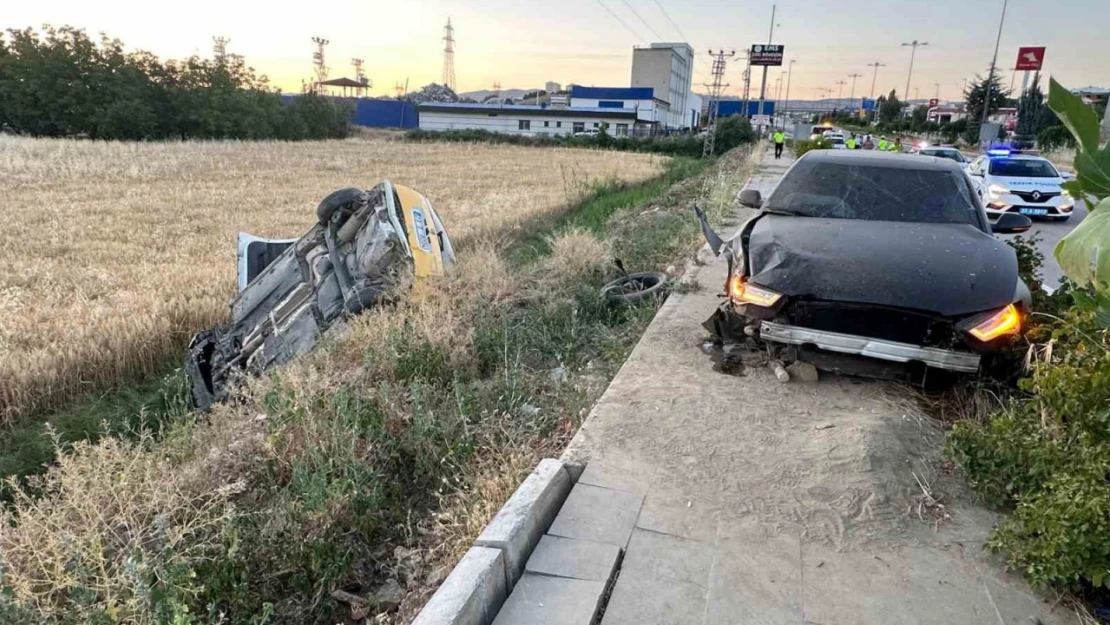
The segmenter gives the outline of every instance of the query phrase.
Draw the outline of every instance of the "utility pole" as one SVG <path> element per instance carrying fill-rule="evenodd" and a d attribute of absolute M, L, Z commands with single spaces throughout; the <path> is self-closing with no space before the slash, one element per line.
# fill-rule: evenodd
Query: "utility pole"
<path fill-rule="evenodd" d="M 325 65 L 325 48 L 331 41 L 318 37 L 310 38 L 316 47 L 312 55 L 317 86 L 314 90 L 321 88 L 319 84 L 327 80 L 329 68 Z"/>
<path fill-rule="evenodd" d="M 792 74 L 792 69 L 795 62 L 796 64 L 796 60 L 791 60 L 788 66 L 787 77 L 787 85 L 785 99 L 785 103 L 783 108 L 784 122 L 784 126 L 786 122 L 785 115 L 789 105 L 789 99 L 790 89 Z"/>
<path fill-rule="evenodd" d="M 847 84 L 847 82 L 843 80 L 834 82 L 839 86 L 838 93 L 838 97 L 836 103 L 834 106 L 834 110 L 837 110 L 840 106 L 842 99 L 842 94 L 843 86 Z"/>
<path fill-rule="evenodd" d="M 227 45 L 230 41 L 230 38 L 219 36 L 213 36 L 213 53 L 215 60 L 222 61 L 226 56 L 226 51 Z"/>
<path fill-rule="evenodd" d="M 364 60 L 360 58 L 352 58 L 351 62 L 355 72 L 355 80 L 360 83 L 361 87 L 357 88 L 355 92 L 365 92 L 368 88 L 372 86 L 363 69 Z"/>
<path fill-rule="evenodd" d="M 444 30 L 445 34 L 443 38 L 445 43 L 444 54 L 443 79 L 444 85 L 454 91 L 455 87 L 454 48 L 455 39 L 453 35 L 454 29 L 449 18 Z"/>
<path fill-rule="evenodd" d="M 935 98 L 937 102 L 939 106 L 940 96 L 940 89 L 941 83 L 937 82 L 935 85 L 936 89 L 935 94 Z"/>
<path fill-rule="evenodd" d="M 760 97 L 757 114 L 763 115 L 766 88 L 768 68 L 765 64 L 763 67 Z M 775 16 L 777 5 L 773 5 L 771 20 L 770 31 L 768 41 L 768 45 L 771 45 L 773 41 L 773 33 L 775 25 Z"/>
<path fill-rule="evenodd" d="M 750 72 L 751 68 L 750 59 L 750 49 L 744 53 L 746 61 L 746 67 L 743 76 L 744 81 L 743 96 L 743 109 L 742 114 L 745 118 L 749 117 L 748 113 L 750 98 Z"/>
<path fill-rule="evenodd" d="M 916 39 L 909 43 L 902 43 L 902 47 L 911 47 L 911 56 L 905 90 L 903 94 L 903 98 L 908 99 L 913 66 L 916 50 L 918 47 L 930 45 L 926 42 L 918 42 Z"/>
<path fill-rule="evenodd" d="M 996 66 L 999 46 L 1004 23 L 1008 0 L 1004 0 L 1004 4 L 1001 16 L 994 54 L 990 67 L 985 90 L 983 109 L 981 119 L 981 124 L 985 124 L 988 119 L 992 85 Z"/>
<path fill-rule="evenodd" d="M 735 55 L 735 51 L 718 50 L 715 54 L 711 48 L 708 52 L 713 59 L 712 72 L 713 83 L 705 85 L 709 90 L 709 101 L 707 109 L 707 134 L 703 146 L 703 158 L 714 156 L 716 124 L 719 108 L 720 96 L 729 85 L 722 82 L 728 59 Z"/>

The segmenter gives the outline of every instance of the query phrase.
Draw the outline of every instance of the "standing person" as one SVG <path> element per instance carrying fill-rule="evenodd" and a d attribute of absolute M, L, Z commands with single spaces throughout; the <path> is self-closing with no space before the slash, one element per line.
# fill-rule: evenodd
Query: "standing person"
<path fill-rule="evenodd" d="M 877 147 L 879 151 L 888 151 L 888 142 L 885 135 L 881 137 Z"/>
<path fill-rule="evenodd" d="M 894 142 L 894 143 L 891 147 L 891 151 L 899 153 L 903 152 L 901 137 L 897 137 Z"/>
<path fill-rule="evenodd" d="M 847 149 L 852 150 L 856 149 L 856 137 L 853 133 L 845 142 Z"/>
<path fill-rule="evenodd" d="M 785 138 L 785 133 L 781 130 L 776 130 L 773 136 L 775 147 L 775 159 L 780 159 L 784 148 Z"/>

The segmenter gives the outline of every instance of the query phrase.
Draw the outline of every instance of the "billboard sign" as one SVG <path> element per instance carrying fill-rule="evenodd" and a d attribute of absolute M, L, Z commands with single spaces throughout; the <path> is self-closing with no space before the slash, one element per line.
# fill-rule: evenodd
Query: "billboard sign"
<path fill-rule="evenodd" d="M 1016 70 L 1033 71 L 1038 71 L 1042 68 L 1046 47 L 1019 47 L 1018 56 L 1015 67 Z"/>
<path fill-rule="evenodd" d="M 771 117 L 768 115 L 753 115 L 751 118 L 751 124 L 758 127 L 761 126 L 769 126 L 771 123 Z"/>
<path fill-rule="evenodd" d="M 777 44 L 752 44 L 750 52 L 750 65 L 755 66 L 779 66 L 783 65 L 784 46 Z"/>
<path fill-rule="evenodd" d="M 871 111 L 875 109 L 876 102 L 875 99 L 869 98 L 862 98 L 861 109 L 865 111 Z"/>
<path fill-rule="evenodd" d="M 939 99 L 935 98 L 930 98 L 928 103 L 928 107 L 931 108 L 935 107 L 939 105 Z"/>

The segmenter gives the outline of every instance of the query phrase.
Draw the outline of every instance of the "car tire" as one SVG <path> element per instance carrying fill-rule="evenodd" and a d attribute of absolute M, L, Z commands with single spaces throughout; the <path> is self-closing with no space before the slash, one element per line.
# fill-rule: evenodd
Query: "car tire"
<path fill-rule="evenodd" d="M 667 274 L 654 272 L 628 274 L 612 281 L 603 286 L 600 291 L 601 296 L 611 302 L 629 305 L 638 303 L 648 299 L 662 298 L 665 294 L 666 288 Z"/>
<path fill-rule="evenodd" d="M 328 224 L 334 212 L 343 206 L 359 200 L 363 192 L 357 188 L 351 187 L 338 190 L 333 192 L 324 198 L 319 204 L 317 208 L 317 215 L 319 224 L 324 225 Z"/>

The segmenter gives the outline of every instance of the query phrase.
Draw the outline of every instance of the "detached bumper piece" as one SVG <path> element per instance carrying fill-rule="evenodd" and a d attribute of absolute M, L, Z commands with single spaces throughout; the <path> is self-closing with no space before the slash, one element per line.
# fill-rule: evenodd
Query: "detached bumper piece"
<path fill-rule="evenodd" d="M 812 329 L 771 322 L 762 321 L 759 335 L 764 340 L 794 345 L 812 345 L 829 351 L 863 356 L 895 362 L 920 362 L 934 368 L 973 373 L 979 370 L 981 358 L 978 354 L 921 346 L 873 338 Z"/>

